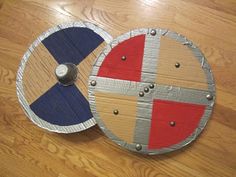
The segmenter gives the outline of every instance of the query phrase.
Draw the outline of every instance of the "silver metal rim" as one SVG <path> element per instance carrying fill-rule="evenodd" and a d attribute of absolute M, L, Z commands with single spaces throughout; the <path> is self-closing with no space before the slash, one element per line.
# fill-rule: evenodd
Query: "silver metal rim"
<path fill-rule="evenodd" d="M 45 32 L 40 35 L 31 45 L 24 55 L 19 66 L 16 79 L 16 90 L 19 101 L 24 111 L 30 120 L 34 123 L 40 127 L 49 131 L 60 133 L 69 133 L 78 132 L 89 128 L 95 125 L 96 123 L 95 119 L 93 117 L 86 121 L 82 123 L 74 125 L 67 126 L 63 126 L 55 125 L 43 120 L 40 118 L 30 109 L 29 104 L 26 99 L 24 95 L 23 83 L 22 82 L 25 67 L 30 55 L 39 44 L 39 43 L 50 35 L 62 29 L 64 29 L 72 27 L 79 27 L 88 28 L 92 30 L 96 33 L 100 35 L 105 41 L 107 43 L 111 43 L 112 39 L 111 35 L 106 32 L 106 31 L 94 24 L 87 22 L 78 21 L 74 22 L 64 23 L 56 26 L 49 29 Z"/>
<path fill-rule="evenodd" d="M 145 154 L 153 155 L 167 153 L 181 148 L 187 145 L 193 141 L 202 131 L 211 115 L 215 100 L 215 84 L 213 76 L 209 65 L 206 59 L 200 49 L 184 36 L 175 32 L 169 31 L 168 29 L 164 29 L 156 28 L 158 29 L 148 28 L 143 28 L 141 29 L 136 29 L 122 35 L 112 41 L 104 50 L 100 55 L 94 64 L 89 80 L 89 83 L 93 80 L 97 82 L 97 85 L 104 80 L 108 79 L 112 83 L 117 82 L 116 88 L 100 88 L 97 86 L 93 86 L 89 84 L 89 98 L 90 105 L 93 115 L 99 126 L 102 130 L 110 139 L 119 145 L 129 150 Z M 143 88 L 153 86 L 153 82 L 143 74 L 143 68 L 142 71 L 142 82 L 136 82 L 114 79 L 97 77 L 98 70 L 108 53 L 117 45 L 123 41 L 135 36 L 143 34 L 153 35 L 152 30 L 156 30 L 155 35 L 159 36 L 167 36 L 185 45 L 190 49 L 201 64 L 201 66 L 205 73 L 207 79 L 208 85 L 208 90 L 202 93 L 200 93 L 205 95 L 209 93 L 213 96 L 213 100 L 204 100 L 203 104 L 207 105 L 204 113 L 200 121 L 198 126 L 192 134 L 180 143 L 171 146 L 167 148 L 163 148 L 156 150 L 148 150 L 146 145 L 142 145 L 142 149 L 137 150 L 137 144 L 139 147 L 140 143 L 138 142 L 130 144 L 122 140 L 112 133 L 105 125 L 99 115 L 96 109 L 96 105 L 95 90 L 105 90 L 109 92 L 113 92 L 117 93 L 116 91 L 125 93 L 128 95 L 137 95 Z M 155 89 L 150 89 L 150 92 L 147 98 L 143 97 L 139 97 L 138 102 L 143 101 L 146 99 L 150 99 L 152 93 L 153 94 Z M 165 86 L 163 85 L 164 88 L 158 89 L 164 91 L 170 89 L 178 90 L 181 87 Z M 122 86 L 126 85 L 129 89 L 128 93 L 124 88 L 119 87 L 119 82 L 123 82 Z M 162 86 L 154 83 L 154 88 Z M 191 89 L 198 95 L 201 94 L 196 91 L 198 90 Z M 200 99 L 199 102 L 203 102 Z"/>

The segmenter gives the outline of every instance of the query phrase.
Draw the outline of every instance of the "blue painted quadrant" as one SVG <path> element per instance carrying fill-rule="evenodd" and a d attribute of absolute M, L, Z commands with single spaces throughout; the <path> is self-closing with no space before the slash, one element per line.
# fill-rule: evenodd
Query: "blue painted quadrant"
<path fill-rule="evenodd" d="M 52 55 L 59 64 L 66 63 L 72 63 L 76 65 L 77 65 L 85 58 L 104 41 L 102 37 L 97 34 L 90 29 L 86 28 L 75 27 L 71 27 L 71 28 L 62 29 L 52 34 L 42 41 L 42 42 Z"/>
<path fill-rule="evenodd" d="M 53 124 L 64 126 L 73 125 L 81 123 L 92 118 L 92 114 L 88 102 L 77 88 L 75 85 L 73 85 L 65 87 L 59 84 L 56 84 L 51 88 L 43 95 L 30 105 L 30 107 L 34 113 L 42 119 Z"/>

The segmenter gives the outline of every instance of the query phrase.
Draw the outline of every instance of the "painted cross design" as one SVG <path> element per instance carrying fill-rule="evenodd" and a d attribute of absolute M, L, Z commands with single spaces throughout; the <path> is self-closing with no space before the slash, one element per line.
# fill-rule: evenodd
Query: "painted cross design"
<path fill-rule="evenodd" d="M 200 50 L 183 36 L 173 32 L 163 29 L 137 29 L 123 35 L 114 40 L 100 55 L 94 65 L 92 73 L 89 79 L 91 83 L 89 87 L 89 99 L 92 112 L 97 122 L 108 137 L 118 144 L 126 148 L 131 150 L 149 154 L 157 154 L 171 151 L 183 147 L 195 139 L 198 134 L 202 131 L 211 113 L 214 102 L 215 89 L 212 75 L 209 66 Z"/>

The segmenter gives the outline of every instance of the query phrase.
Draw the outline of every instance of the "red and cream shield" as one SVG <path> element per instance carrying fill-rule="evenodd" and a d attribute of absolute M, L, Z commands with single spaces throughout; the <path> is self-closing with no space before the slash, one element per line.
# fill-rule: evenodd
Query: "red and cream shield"
<path fill-rule="evenodd" d="M 92 73 L 89 79 L 89 96 L 90 106 L 98 124 L 108 137 L 118 144 L 128 149 L 148 154 L 160 154 L 178 149 L 188 144 L 196 138 L 203 129 L 211 113 L 213 107 L 215 96 L 215 88 L 212 74 L 205 58 L 199 49 L 190 41 L 183 36 L 173 32 L 163 29 L 137 29 L 123 35 L 114 40 L 100 55 L 94 65 Z"/>

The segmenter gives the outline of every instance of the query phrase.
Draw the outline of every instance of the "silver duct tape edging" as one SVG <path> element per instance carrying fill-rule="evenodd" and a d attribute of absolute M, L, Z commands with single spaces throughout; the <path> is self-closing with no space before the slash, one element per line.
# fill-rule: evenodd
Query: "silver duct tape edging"
<path fill-rule="evenodd" d="M 211 93 L 215 95 L 215 84 L 212 72 L 211 71 L 210 66 L 207 61 L 205 57 L 201 51 L 197 46 L 193 44 L 193 42 L 189 40 L 184 36 L 175 32 L 173 32 L 169 31 L 165 33 L 165 37 L 166 36 L 173 39 L 174 40 L 183 44 L 184 45 L 188 46 L 188 48 L 192 51 L 194 55 L 198 60 L 201 64 L 201 66 L 205 73 L 205 75 L 207 79 L 208 84 L 208 88 L 209 92 L 213 92 Z"/>
<path fill-rule="evenodd" d="M 139 35 L 146 34 L 146 42 L 149 42 L 150 33 L 151 29 L 142 28 L 144 29 L 137 29 L 124 34 L 113 40 L 103 51 L 95 62 L 93 68 L 91 75 L 89 79 L 89 83 L 94 79 L 96 82 L 96 86 L 92 86 L 89 84 L 89 101 L 92 112 L 98 124 L 105 134 L 116 143 L 121 146 L 132 151 L 138 152 L 151 155 L 167 153 L 181 148 L 187 145 L 196 139 L 196 138 L 203 130 L 211 114 L 215 100 L 215 86 L 213 76 L 210 67 L 200 49 L 185 37 L 177 33 L 169 31 L 168 29 L 155 29 L 157 33 L 153 37 L 156 47 L 149 45 L 153 49 L 149 52 L 149 48 L 144 54 L 144 59 L 148 61 L 150 57 L 150 63 L 143 63 L 141 82 L 136 82 L 116 79 L 97 77 L 99 69 L 104 59 L 113 48 L 120 43 L 132 37 Z M 152 105 L 153 99 L 158 99 L 188 103 L 206 105 L 206 108 L 198 126 L 192 134 L 180 143 L 170 146 L 171 147 L 152 150 L 148 149 L 148 141 L 149 131 L 145 131 L 150 128 Z M 157 72 L 151 64 L 155 65 L 155 69 L 157 68 L 155 63 L 153 64 L 154 61 L 158 63 L 158 58 L 160 43 L 160 36 L 167 36 L 185 45 L 190 49 L 201 64 L 203 70 L 204 70 L 208 85 L 208 90 L 198 90 L 164 85 L 154 84 L 154 88 L 150 89 L 148 93 L 144 93 L 143 97 L 138 96 L 139 92 L 144 90 L 144 88 L 149 86 L 153 82 Z M 105 125 L 96 110 L 96 103 L 95 92 L 97 91 L 107 93 L 114 93 L 123 95 L 136 96 L 138 97 L 137 110 L 137 118 L 134 139 L 133 143 L 130 144 L 122 140 L 112 133 Z M 210 93 L 214 96 L 212 100 L 207 100 L 206 95 Z M 137 151 L 136 147 L 137 143 L 143 145 L 141 150 Z M 146 70 L 150 67 L 152 71 Z M 149 58 L 148 53 L 152 54 Z M 148 47 L 149 43 L 144 47 Z M 154 59 L 155 53 L 157 57 Z"/>
<path fill-rule="evenodd" d="M 62 29 L 64 29 L 72 27 L 77 27 L 88 28 L 92 30 L 99 35 L 104 39 L 106 43 L 110 43 L 112 41 L 112 37 L 105 31 L 96 25 L 93 24 L 88 22 L 76 21 L 78 22 L 72 22 L 61 24 L 49 29 L 45 32 L 40 35 L 32 44 L 26 52 L 23 57 L 19 66 L 18 73 L 17 71 L 16 85 L 16 89 L 18 98 L 20 103 L 24 110 L 24 111 L 31 121 L 40 127 L 45 129 L 49 131 L 60 133 L 69 133 L 78 132 L 89 128 L 95 125 L 96 123 L 95 119 L 92 117 L 88 120 L 82 123 L 80 123 L 76 125 L 65 126 L 55 125 L 43 120 L 43 119 L 39 118 L 30 108 L 29 104 L 24 96 L 23 79 L 24 70 L 29 57 L 34 50 L 41 42 L 43 40 L 49 36 L 50 35 Z"/>
<path fill-rule="evenodd" d="M 154 35 L 153 37 L 150 33 L 146 34 L 145 39 L 144 55 L 143 56 L 142 68 L 141 81 L 146 82 L 155 82 L 156 78 L 157 70 L 157 62 L 160 45 L 160 41 L 161 33 L 157 32 L 156 33 L 155 37 Z"/>
<path fill-rule="evenodd" d="M 174 86 L 168 86 L 156 84 L 154 84 L 154 89 L 150 89 L 149 93 L 145 93 L 143 97 L 138 97 L 139 92 L 144 90 L 144 88 L 149 86 L 149 83 L 131 81 L 100 77 L 96 76 L 90 76 L 89 80 L 92 81 L 92 80 L 96 80 L 96 86 L 93 86 L 89 85 L 89 93 L 92 92 L 97 92 L 95 91 L 106 93 L 111 93 L 130 96 L 137 96 L 138 98 L 138 102 L 141 103 L 150 103 L 152 100 L 157 99 L 165 100 L 174 101 L 185 103 L 190 103 L 195 104 L 206 105 L 212 107 L 213 100 L 207 100 L 206 96 L 208 93 L 208 91 L 202 90 L 198 90 L 187 88 L 182 88 Z"/>

